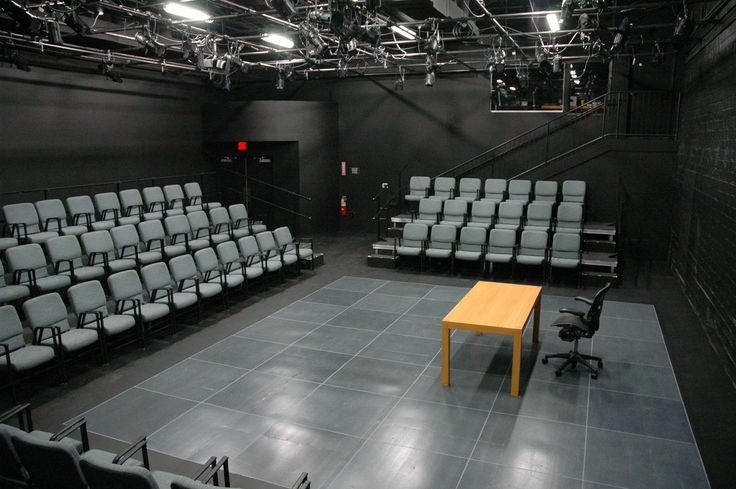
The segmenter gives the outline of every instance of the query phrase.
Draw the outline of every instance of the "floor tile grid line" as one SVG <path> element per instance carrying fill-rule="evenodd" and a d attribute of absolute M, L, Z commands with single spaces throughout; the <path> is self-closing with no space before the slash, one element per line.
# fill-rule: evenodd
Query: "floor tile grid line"
<path fill-rule="evenodd" d="M 363 442 L 342 467 L 325 486 L 325 489 L 332 489 L 332 485 L 352 462 L 360 451 L 364 448 L 366 443 L 371 437 L 383 424 L 385 420 L 389 418 L 391 414 L 402 400 L 406 398 L 406 395 L 422 376 L 431 365 L 435 359 L 441 352 L 441 347 L 414 380 L 408 387 L 394 405 L 389 410 L 385 415 L 376 425 L 373 430 L 367 433 Z M 425 295 L 430 294 L 428 293 L 437 286 L 433 286 Z M 403 314 L 394 321 L 397 321 L 406 314 Z M 425 296 L 418 298 L 417 303 L 424 297 Z M 386 327 L 387 330 L 393 322 Z M 361 351 L 366 348 L 364 347 Z"/>
<path fill-rule="evenodd" d="M 585 424 L 584 437 L 583 450 L 582 471 L 582 475 L 583 485 L 585 482 L 585 471 L 587 454 L 588 444 L 589 419 L 590 415 L 590 399 L 592 378 L 589 374 L 587 385 L 586 411 Z M 592 352 L 592 347 L 595 340 L 594 336 L 591 340 L 591 350 Z"/>
<path fill-rule="evenodd" d="M 190 360 L 212 365 L 222 366 L 238 370 L 249 371 L 253 369 L 228 365 L 208 360 L 199 359 L 199 358 L 190 357 L 186 360 Z M 167 369 L 146 380 L 142 382 L 140 385 L 164 373 L 170 369 Z"/>

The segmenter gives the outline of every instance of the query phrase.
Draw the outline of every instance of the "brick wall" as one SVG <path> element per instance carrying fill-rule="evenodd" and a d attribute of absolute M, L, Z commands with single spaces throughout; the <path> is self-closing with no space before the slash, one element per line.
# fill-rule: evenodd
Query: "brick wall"
<path fill-rule="evenodd" d="M 718 21 L 708 25 L 700 33 L 706 35 L 682 61 L 680 76 L 681 103 L 676 176 L 676 194 L 670 254 L 671 266 L 681 282 L 708 336 L 729 367 L 732 380 L 736 384 L 736 1 L 732 1 L 722 11 Z"/>

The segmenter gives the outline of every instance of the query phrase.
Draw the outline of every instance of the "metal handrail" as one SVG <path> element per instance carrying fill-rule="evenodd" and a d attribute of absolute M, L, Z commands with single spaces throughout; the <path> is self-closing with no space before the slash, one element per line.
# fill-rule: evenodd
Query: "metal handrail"
<path fill-rule="evenodd" d="M 246 194 L 248 199 L 253 199 L 280 210 L 303 218 L 311 221 L 312 217 L 295 211 L 266 200 L 255 196 L 251 194 Z"/>
<path fill-rule="evenodd" d="M 273 184 L 248 175 L 228 168 L 223 168 L 223 171 L 244 178 L 280 191 L 300 198 L 308 201 L 312 201 L 312 198 L 310 196 L 304 195 L 286 188 L 279 186 Z"/>

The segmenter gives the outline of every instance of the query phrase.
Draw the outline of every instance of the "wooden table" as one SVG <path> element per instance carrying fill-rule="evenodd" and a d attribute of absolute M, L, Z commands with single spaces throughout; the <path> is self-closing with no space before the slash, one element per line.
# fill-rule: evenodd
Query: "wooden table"
<path fill-rule="evenodd" d="M 478 334 L 491 333 L 514 337 L 513 350 L 511 395 L 519 396 L 521 365 L 521 345 L 523 333 L 530 316 L 534 311 L 533 334 L 533 343 L 539 343 L 539 324 L 541 309 L 541 297 L 542 287 L 479 281 L 445 317 L 442 322 L 442 367 L 441 380 L 443 386 L 450 386 L 450 365 L 451 351 L 450 338 L 452 329 L 460 329 L 474 331 Z"/>

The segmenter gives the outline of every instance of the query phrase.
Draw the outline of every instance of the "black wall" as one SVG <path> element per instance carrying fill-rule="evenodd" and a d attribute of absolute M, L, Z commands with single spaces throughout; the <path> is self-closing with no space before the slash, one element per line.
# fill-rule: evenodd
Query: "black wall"
<path fill-rule="evenodd" d="M 681 78 L 682 101 L 680 119 L 676 181 L 678 198 L 674 202 L 675 216 L 672 234 L 671 263 L 713 343 L 731 367 L 732 381 L 736 379 L 736 226 L 736 68 L 736 2 L 731 1 L 718 21 L 710 24 L 704 31 L 711 30 L 683 62 Z"/>

